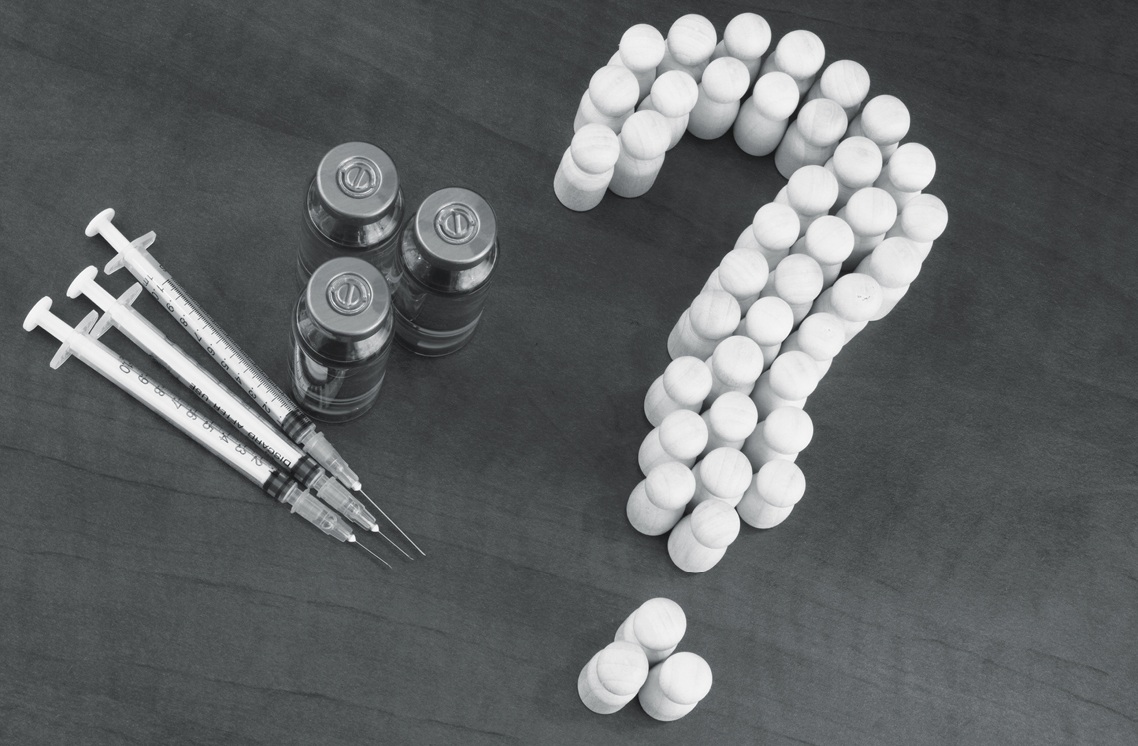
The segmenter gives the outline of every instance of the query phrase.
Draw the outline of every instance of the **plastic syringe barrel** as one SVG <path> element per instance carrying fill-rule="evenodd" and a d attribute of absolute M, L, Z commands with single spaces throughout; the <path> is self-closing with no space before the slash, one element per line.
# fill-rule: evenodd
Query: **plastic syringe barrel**
<path fill-rule="evenodd" d="M 144 373 L 97 341 L 87 336 L 99 314 L 93 311 L 74 329 L 50 312 L 51 298 L 45 297 L 36 304 L 24 322 L 24 329 L 30 331 L 37 326 L 43 327 L 63 343 L 52 362 L 52 368 L 57 368 L 72 354 L 205 447 L 259 486 L 263 484 L 275 470 L 261 457 L 227 434 L 179 398 L 168 392 Z"/>
<path fill-rule="evenodd" d="M 348 540 L 352 535 L 351 529 L 342 519 L 299 486 L 184 402 L 155 383 L 147 375 L 88 335 L 99 315 L 94 310 L 74 329 L 50 312 L 51 298 L 43 297 L 30 311 L 22 326 L 28 332 L 40 325 L 62 343 L 50 366 L 57 369 L 70 355 L 74 355 L 114 384 L 132 396 L 279 500 L 291 505 L 293 510 L 324 532 L 341 541 Z"/>
<path fill-rule="evenodd" d="M 147 291 L 188 330 L 193 326 L 196 340 L 224 370 L 240 384 L 242 390 L 254 397 L 256 403 L 278 422 L 297 407 L 252 361 L 225 333 L 221 328 L 146 250 L 156 237 L 152 231 L 132 242 L 126 239 L 112 222 L 114 210 L 108 208 L 92 219 L 84 232 L 90 237 L 99 232 L 118 254 L 105 266 L 106 273 L 110 274 L 125 266 Z M 260 391 L 265 398 L 256 398 L 255 391 Z"/>
<path fill-rule="evenodd" d="M 98 270 L 92 266 L 83 270 L 68 287 L 67 296 L 74 298 L 81 294 L 85 295 L 105 313 L 92 332 L 93 337 L 99 337 L 107 325 L 112 324 L 134 343 L 153 357 L 203 400 L 221 414 L 259 447 L 287 469 L 292 470 L 304 454 L 294 443 L 283 436 L 248 405 L 234 395 L 216 378 L 204 369 L 130 305 L 142 289 L 140 284 L 135 284 L 117 299 L 108 292 L 95 280 Z"/>
<path fill-rule="evenodd" d="M 373 515 L 339 483 L 329 478 L 312 458 L 306 455 L 255 410 L 235 395 L 140 314 L 131 304 L 141 291 L 141 285 L 135 284 L 117 299 L 95 281 L 97 269 L 90 265 L 78 275 L 67 290 L 68 297 L 74 298 L 81 294 L 85 295 L 105 312 L 90 334 L 97 339 L 111 323 L 133 342 L 163 365 L 191 390 L 235 426 L 245 436 L 329 504 L 350 519 L 369 531 L 377 524 Z"/>
<path fill-rule="evenodd" d="M 196 318 L 203 328 L 203 333 L 194 337 L 210 355 L 257 403 L 285 433 L 346 486 L 353 490 L 361 487 L 357 474 L 348 467 L 345 461 L 316 429 L 314 424 L 250 359 L 146 250 L 155 237 L 152 231 L 132 243 L 113 225 L 114 210 L 108 208 L 97 215 L 88 225 L 85 232 L 87 236 L 102 235 L 117 253 L 105 268 L 108 275 L 125 265 L 143 287 L 173 316 L 189 327 L 183 313 Z M 259 389 L 267 396 L 261 401 L 253 393 Z"/>

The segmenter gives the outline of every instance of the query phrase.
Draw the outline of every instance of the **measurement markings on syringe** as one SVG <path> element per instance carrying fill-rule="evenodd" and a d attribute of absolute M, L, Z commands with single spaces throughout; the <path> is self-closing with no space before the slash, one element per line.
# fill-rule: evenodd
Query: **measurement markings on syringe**
<path fill-rule="evenodd" d="M 291 404 L 272 381 L 268 380 L 203 310 L 169 276 L 159 277 L 148 273 L 141 281 L 144 287 L 157 300 L 189 331 L 223 369 L 232 376 L 265 412 L 279 421 L 282 416 L 274 412 L 270 404 L 289 410 Z"/>
<path fill-rule="evenodd" d="M 130 362 L 120 357 L 119 362 L 119 368 L 123 373 L 136 375 L 139 382 L 145 386 L 151 386 L 156 395 L 168 398 L 177 410 L 185 409 L 185 415 L 192 420 L 201 422 L 203 429 L 215 434 L 222 442 L 233 445 L 233 450 L 240 455 L 245 457 L 258 467 L 266 464 L 256 453 L 252 452 L 241 443 L 230 438 L 223 429 L 217 427 L 207 418 L 203 416 L 175 395 L 169 393 L 158 384 L 154 383 L 148 376 L 134 368 Z"/>
<path fill-rule="evenodd" d="M 236 416 L 230 413 L 219 403 L 210 398 L 207 393 L 197 385 L 191 382 L 184 382 L 191 390 L 216 411 L 235 426 L 238 430 L 255 444 L 287 468 L 291 469 L 293 465 L 292 460 L 287 458 L 263 439 L 246 424 Z"/>

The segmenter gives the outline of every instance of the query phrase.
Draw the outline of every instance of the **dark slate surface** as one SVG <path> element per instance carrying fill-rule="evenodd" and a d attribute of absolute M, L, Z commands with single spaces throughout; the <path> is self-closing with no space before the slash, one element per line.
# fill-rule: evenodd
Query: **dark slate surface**
<path fill-rule="evenodd" d="M 764 9 L 726 3 L 216 2 L 189 3 L 9 2 L 0 7 L 0 244 L 4 260 L 0 416 L 0 742 L 15 744 L 685 744 L 1121 744 L 1138 742 L 1138 592 L 1135 190 L 1135 6 L 1131 3 L 781 2 Z M 649 429 L 640 408 L 647 385 L 665 368 L 668 330 L 752 215 L 783 184 L 770 159 L 746 158 L 730 140 L 680 142 L 649 195 L 573 214 L 556 203 L 551 184 L 582 91 L 629 25 L 644 21 L 664 30 L 683 12 L 703 12 L 721 29 L 739 11 L 760 11 L 779 35 L 803 27 L 824 38 L 828 59 L 854 58 L 870 69 L 874 93 L 897 94 L 914 115 L 909 139 L 928 144 L 939 160 L 932 188 L 950 208 L 950 226 L 899 309 L 851 343 L 808 404 L 817 435 L 801 459 L 808 494 L 785 524 L 766 533 L 747 528 L 712 572 L 688 577 L 669 563 L 664 540 L 637 535 L 624 520 L 624 500 L 639 478 L 635 449 Z M 325 428 L 371 491 L 430 555 L 387 572 L 358 550 L 334 544 L 76 360 L 51 372 L 52 338 L 19 330 L 24 314 L 46 293 L 69 324 L 92 308 L 64 293 L 81 268 L 110 259 L 108 246 L 82 234 L 90 217 L 111 205 L 128 237 L 156 230 L 155 256 L 271 375 L 283 382 L 302 191 L 324 151 L 355 138 L 378 143 L 394 157 L 411 204 L 444 185 L 474 187 L 496 208 L 503 257 L 481 330 L 463 353 L 434 361 L 396 351 L 379 405 L 360 421 Z M 716 677 L 709 697 L 685 720 L 657 724 L 635 704 L 608 718 L 589 713 L 576 697 L 576 674 L 641 601 L 662 594 L 680 602 L 690 625 L 682 646 L 707 658 Z M 137 307 L 181 345 L 192 346 L 150 297 Z M 157 368 L 116 331 L 103 341 L 147 369 Z M 123 272 L 99 281 L 118 294 L 131 283 Z"/>

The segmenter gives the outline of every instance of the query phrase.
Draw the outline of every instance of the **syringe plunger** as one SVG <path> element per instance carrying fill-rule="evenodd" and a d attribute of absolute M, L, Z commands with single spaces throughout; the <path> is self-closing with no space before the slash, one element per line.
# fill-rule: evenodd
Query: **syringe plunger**
<path fill-rule="evenodd" d="M 89 332 L 96 322 L 98 315 L 94 310 L 73 329 L 51 312 L 52 298 L 45 296 L 36 303 L 26 316 L 22 326 L 25 331 L 31 331 L 38 326 L 44 329 L 61 342 L 61 346 L 50 363 L 51 369 L 57 369 L 70 357 L 71 351 L 70 341 L 72 332 L 77 330 L 82 334 Z"/>
<path fill-rule="evenodd" d="M 93 237 L 96 233 L 100 234 L 119 252 L 130 249 L 130 243 L 112 222 L 115 212 L 113 208 L 108 208 L 97 215 L 91 220 L 85 230 L 85 234 L 89 237 Z"/>
<path fill-rule="evenodd" d="M 270 496 L 291 506 L 291 512 L 298 513 L 324 533 L 341 542 L 357 543 L 350 525 L 289 477 L 266 464 L 218 427 L 193 410 L 188 405 L 153 382 L 150 377 L 91 337 L 90 332 L 99 314 L 93 311 L 79 324 L 72 328 L 50 311 L 52 303 L 50 297 L 44 297 L 34 305 L 24 320 L 23 329 L 30 332 L 38 326 L 43 328 L 62 342 L 61 347 L 51 364 L 55 369 L 72 354 L 99 373 L 256 483 Z M 388 563 L 376 556 L 377 560 L 390 567 Z M 332 482 L 325 474 L 324 481 Z"/>

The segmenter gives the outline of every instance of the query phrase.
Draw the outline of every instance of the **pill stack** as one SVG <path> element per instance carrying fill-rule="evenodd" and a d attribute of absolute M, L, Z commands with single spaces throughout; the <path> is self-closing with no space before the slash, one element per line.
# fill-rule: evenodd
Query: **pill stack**
<path fill-rule="evenodd" d="M 709 20 L 693 13 L 677 19 L 665 36 L 647 23 L 629 28 L 609 63 L 594 74 L 578 108 L 574 136 L 555 177 L 555 194 L 572 210 L 590 210 L 610 191 L 624 197 L 640 196 L 652 187 L 671 148 L 688 132 L 703 140 L 731 133 L 742 151 L 751 156 L 770 155 L 787 184 L 770 203 L 762 205 L 673 327 L 666 343 L 672 361 L 648 389 L 643 408 L 653 428 L 640 446 L 639 463 L 645 477 L 628 496 L 627 516 L 637 530 L 649 535 L 667 534 L 671 560 L 687 572 L 702 572 L 716 565 L 740 532 L 740 523 L 768 529 L 784 521 L 805 492 L 805 479 L 795 460 L 813 437 L 813 424 L 804 406 L 842 348 L 870 322 L 885 317 L 905 295 L 948 220 L 943 201 L 925 192 L 936 171 L 935 157 L 926 145 L 903 141 L 911 126 L 908 108 L 891 94 L 871 96 L 867 69 L 851 60 L 826 61 L 821 38 L 806 29 L 787 32 L 771 50 L 771 26 L 759 16 L 745 12 L 730 21 L 721 40 Z"/>
<path fill-rule="evenodd" d="M 686 630 L 686 616 L 678 603 L 666 598 L 653 598 L 642 604 L 617 629 L 614 641 L 593 656 L 579 674 L 578 693 L 583 703 L 597 714 L 613 714 L 637 696 L 645 713 L 658 720 L 671 722 L 689 713 L 709 692 L 712 682 L 711 670 L 706 661 L 694 652 L 674 653 Z"/>

